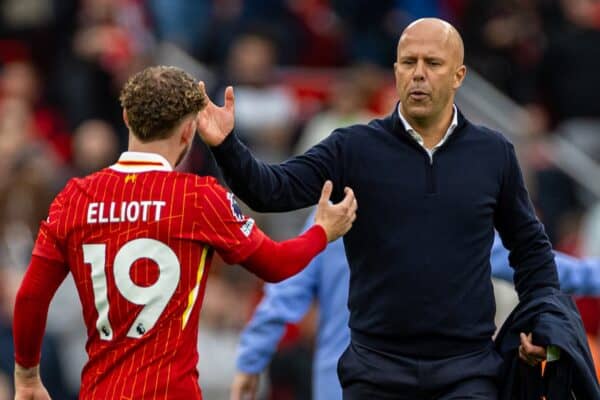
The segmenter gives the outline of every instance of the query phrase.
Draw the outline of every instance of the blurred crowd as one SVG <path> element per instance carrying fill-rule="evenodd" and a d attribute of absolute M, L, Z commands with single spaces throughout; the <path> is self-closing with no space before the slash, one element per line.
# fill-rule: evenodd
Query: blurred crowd
<path fill-rule="evenodd" d="M 302 152 L 328 135 L 334 128 L 359 122 L 391 112 L 396 102 L 392 71 L 398 35 L 409 22 L 420 16 L 440 16 L 455 24 L 465 40 L 467 66 L 481 75 L 525 110 L 528 117 L 520 128 L 527 139 L 520 152 L 537 210 L 556 248 L 578 256 L 600 256 L 600 200 L 552 163 L 552 155 L 543 144 L 557 134 L 571 142 L 600 166 L 600 102 L 596 97 L 600 82 L 600 0 L 198 0 L 4 0 L 0 2 L 0 400 L 11 398 L 12 352 L 11 320 L 14 295 L 27 264 L 40 220 L 45 219 L 49 203 L 70 177 L 84 175 L 111 164 L 126 147 L 127 135 L 118 101 L 118 92 L 129 75 L 149 64 L 175 64 L 204 80 L 213 98 L 219 103 L 225 85 L 234 84 L 236 95 L 236 131 L 262 160 L 277 161 Z M 225 398 L 234 371 L 237 336 L 261 296 L 261 283 L 240 268 L 229 268 L 216 261 L 211 273 L 201 316 L 200 341 L 200 380 L 207 399 Z M 52 304 L 42 358 L 42 376 L 56 399 L 76 398 L 80 370 L 85 358 L 85 334 L 73 282 L 66 283 Z M 289 328 L 271 368 L 264 398 L 283 400 L 310 397 L 310 363 L 316 308 L 301 324 Z M 261 227 L 277 240 L 296 235 L 308 211 L 278 215 L 255 215 Z M 196 173 L 220 175 L 208 150 L 201 143 L 190 160 Z M 597 335 L 600 324 L 600 303 L 590 298 L 585 304 L 589 332 Z M 591 173 L 582 179 L 600 181 L 600 176 Z"/>

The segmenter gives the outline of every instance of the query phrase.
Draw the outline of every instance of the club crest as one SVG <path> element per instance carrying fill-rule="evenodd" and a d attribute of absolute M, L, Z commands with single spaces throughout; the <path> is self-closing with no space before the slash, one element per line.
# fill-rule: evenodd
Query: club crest
<path fill-rule="evenodd" d="M 227 193 L 227 196 L 229 200 L 230 204 L 230 208 L 233 215 L 237 221 L 244 221 L 245 218 L 240 207 L 235 199 L 234 195 L 231 193 Z"/>

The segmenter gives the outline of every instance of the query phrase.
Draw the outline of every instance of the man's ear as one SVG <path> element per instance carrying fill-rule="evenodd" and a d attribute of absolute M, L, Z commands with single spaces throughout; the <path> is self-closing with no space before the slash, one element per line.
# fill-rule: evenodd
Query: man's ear
<path fill-rule="evenodd" d="M 124 122 L 128 129 L 130 129 L 129 124 L 127 113 L 125 109 L 122 110 L 122 115 Z"/>
<path fill-rule="evenodd" d="M 465 78 L 467 71 L 467 69 L 465 65 L 461 65 L 456 71 L 454 79 L 454 82 L 453 87 L 455 90 L 459 88 L 462 84 Z"/>
<path fill-rule="evenodd" d="M 185 123 L 184 123 L 182 135 L 182 142 L 187 144 L 191 143 L 192 140 L 195 133 L 196 127 L 195 117 L 190 119 Z"/>

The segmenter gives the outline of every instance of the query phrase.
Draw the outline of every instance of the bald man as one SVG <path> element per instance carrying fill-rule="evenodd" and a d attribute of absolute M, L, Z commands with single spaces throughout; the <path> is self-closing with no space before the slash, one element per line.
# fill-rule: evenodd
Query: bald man
<path fill-rule="evenodd" d="M 232 132 L 234 125 L 234 96 L 232 88 L 227 88 L 223 108 L 210 103 L 198 116 L 199 133 L 212 150 L 233 191 L 255 210 L 264 212 L 287 211 L 316 204 L 323 182 L 329 178 L 334 184 L 334 199 L 340 199 L 346 186 L 354 189 L 358 205 L 357 220 L 343 239 L 350 268 L 349 299 L 351 342 L 338 363 L 338 373 L 345 399 L 497 399 L 496 381 L 503 361 L 493 346 L 495 304 L 490 276 L 490 252 L 496 227 L 510 253 L 510 260 L 515 269 L 515 286 L 521 298 L 540 289 L 558 289 L 556 266 L 548 238 L 533 211 L 512 144 L 499 133 L 470 123 L 454 105 L 454 98 L 465 77 L 462 40 L 454 27 L 439 19 L 419 19 L 406 28 L 399 40 L 394 70 L 399 101 L 389 116 L 361 125 L 340 128 L 304 154 L 274 166 L 257 161 Z M 533 365 L 545 357 L 546 349 L 535 345 L 524 334 L 522 355 Z"/>

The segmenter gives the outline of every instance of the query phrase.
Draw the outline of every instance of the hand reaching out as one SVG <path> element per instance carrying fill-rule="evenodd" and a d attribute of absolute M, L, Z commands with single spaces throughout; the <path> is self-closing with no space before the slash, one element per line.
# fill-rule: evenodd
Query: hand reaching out
<path fill-rule="evenodd" d="M 221 144 L 234 128 L 234 92 L 232 86 L 228 86 L 225 90 L 225 104 L 221 108 L 215 105 L 206 93 L 204 83 L 200 81 L 199 85 L 200 89 L 205 95 L 207 99 L 207 104 L 197 115 L 196 119 L 198 132 L 203 141 L 210 146 L 217 146 Z"/>
<path fill-rule="evenodd" d="M 321 197 L 318 204 L 315 216 L 315 223 L 321 225 L 324 229 L 327 235 L 328 242 L 333 241 L 342 236 L 349 231 L 353 223 L 356 218 L 357 202 L 352 190 L 347 186 L 344 190 L 345 195 L 343 200 L 336 204 L 330 204 L 329 200 L 333 189 L 331 181 L 326 181 L 323 187 Z"/>

